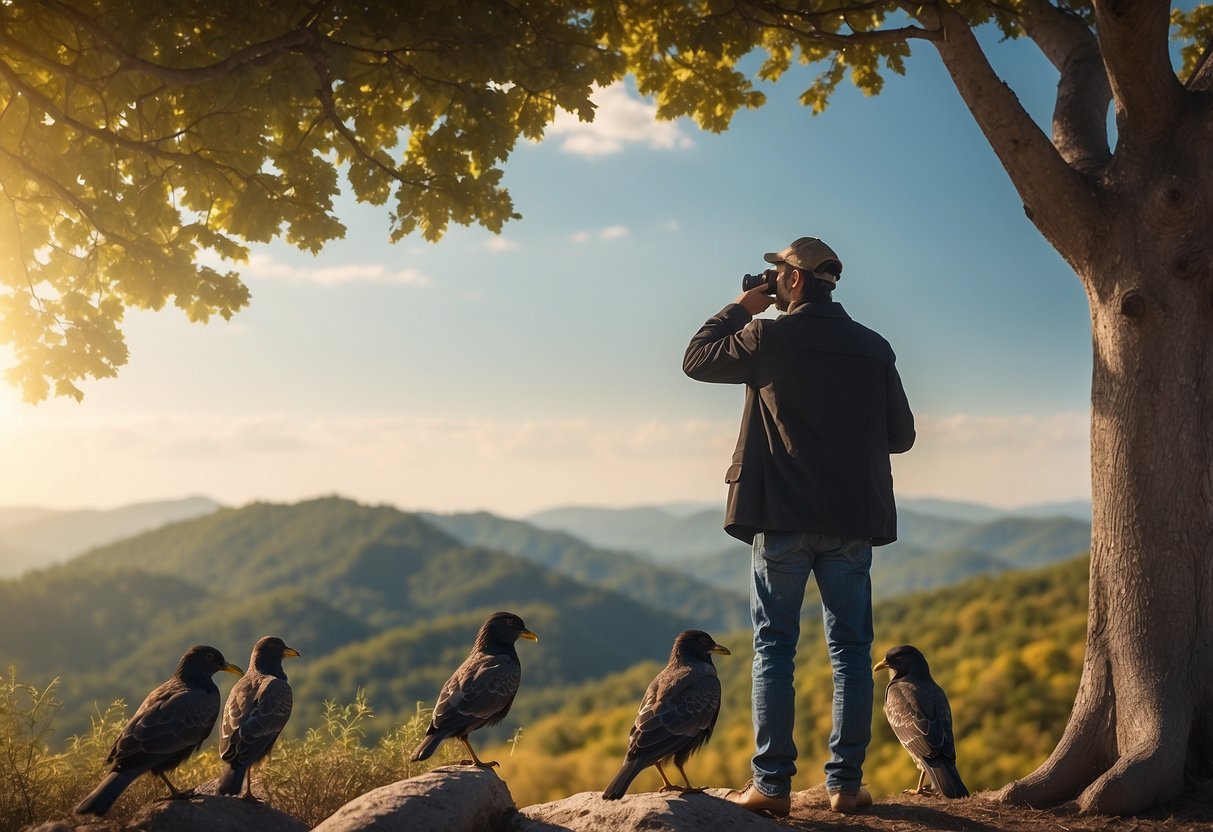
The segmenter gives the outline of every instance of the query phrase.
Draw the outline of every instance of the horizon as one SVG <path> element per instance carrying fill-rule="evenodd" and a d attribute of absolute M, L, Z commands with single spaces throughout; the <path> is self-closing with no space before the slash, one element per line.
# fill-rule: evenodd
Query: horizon
<path fill-rule="evenodd" d="M 506 519 L 525 521 L 532 516 L 552 512 L 574 510 L 595 510 L 618 511 L 657 509 L 672 513 L 688 510 L 697 513 L 718 508 L 723 514 L 724 502 L 693 500 L 675 500 L 656 502 L 617 504 L 577 503 L 560 503 L 546 506 L 518 515 L 500 513 L 484 507 L 476 507 L 442 510 L 402 505 L 389 501 L 362 500 L 338 491 L 307 495 L 291 500 L 256 499 L 238 503 L 227 502 L 205 494 L 190 494 L 174 497 L 165 497 L 106 505 L 83 505 L 55 506 L 43 504 L 0 504 L 0 511 L 51 511 L 59 513 L 84 512 L 111 512 L 143 506 L 205 500 L 223 508 L 239 509 L 256 504 L 291 505 L 332 498 L 351 501 L 365 505 L 385 505 L 405 513 L 458 514 L 488 513 Z M 1091 501 L 1081 499 L 1048 501 L 1011 505 L 1000 505 L 971 500 L 962 500 L 929 496 L 897 495 L 899 506 L 902 502 L 925 503 L 937 503 L 957 508 L 975 508 L 1011 514 L 1080 505 L 1089 505 Z M 918 513 L 929 513 L 918 509 L 909 509 Z"/>

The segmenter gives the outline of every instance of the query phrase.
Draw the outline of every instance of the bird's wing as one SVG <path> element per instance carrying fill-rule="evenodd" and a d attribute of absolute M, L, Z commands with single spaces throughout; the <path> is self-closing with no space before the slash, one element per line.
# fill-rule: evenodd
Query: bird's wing
<path fill-rule="evenodd" d="M 511 657 L 482 654 L 471 658 L 461 666 L 442 688 L 433 716 L 433 725 L 439 729 L 497 718 L 511 704 L 520 684 L 521 674 L 520 664 Z"/>
<path fill-rule="evenodd" d="M 237 765 L 250 765 L 268 753 L 289 719 L 293 703 L 293 693 L 287 680 L 267 675 L 261 675 L 246 685 L 237 684 L 230 695 L 224 714 L 221 745 L 221 758 Z"/>
<path fill-rule="evenodd" d="M 677 752 L 688 745 L 702 742 L 714 724 L 719 711 L 721 691 L 718 677 L 699 668 L 679 666 L 663 670 L 648 690 L 629 738 L 628 757 L 658 760 Z"/>
<path fill-rule="evenodd" d="M 886 692 L 885 712 L 889 723 L 899 740 L 914 757 L 924 759 L 939 756 L 955 759 L 950 710 L 946 696 L 937 684 L 923 684 L 907 678 L 890 683 Z"/>
<path fill-rule="evenodd" d="M 169 756 L 201 744 L 210 734 L 219 712 L 219 694 L 217 688 L 211 691 L 193 688 L 174 678 L 153 690 L 124 728 L 111 750 L 107 761 L 123 768 L 154 762 L 154 758 Z"/>

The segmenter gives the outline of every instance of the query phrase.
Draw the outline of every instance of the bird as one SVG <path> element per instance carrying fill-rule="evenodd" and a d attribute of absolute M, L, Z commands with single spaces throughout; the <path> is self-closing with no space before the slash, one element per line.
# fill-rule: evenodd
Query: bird
<path fill-rule="evenodd" d="M 527 628 L 520 616 L 507 612 L 497 612 L 488 618 L 480 628 L 470 654 L 442 687 L 424 738 L 409 759 L 414 762 L 427 760 L 446 738 L 457 737 L 471 756 L 471 760 L 462 760 L 461 765 L 474 765 L 480 768 L 492 768 L 498 765 L 497 761 L 482 762 L 468 740 L 468 734 L 482 727 L 496 725 L 507 715 L 520 685 L 521 667 L 515 645 L 519 638 L 538 642 L 538 636 Z"/>
<path fill-rule="evenodd" d="M 614 800 L 622 798 L 635 777 L 645 768 L 655 765 L 664 783 L 661 791 L 698 792 L 691 785 L 684 768 L 686 760 L 709 739 L 719 714 L 721 687 L 711 654 L 730 655 L 730 651 L 705 632 L 698 630 L 687 630 L 676 636 L 668 662 L 648 686 L 629 736 L 624 763 L 602 795 L 603 799 Z M 672 784 L 661 765 L 671 758 L 681 774 L 686 788 Z"/>
<path fill-rule="evenodd" d="M 909 644 L 891 648 L 873 670 L 889 669 L 894 674 L 886 689 L 884 710 L 890 726 L 919 769 L 918 787 L 911 793 L 933 792 L 952 799 L 970 796 L 957 769 L 951 710 L 946 694 L 932 678 L 927 661 L 921 651 Z M 929 778 L 931 786 L 923 788 Z"/>
<path fill-rule="evenodd" d="M 239 795 L 252 799 L 250 767 L 268 756 L 291 714 L 293 701 L 292 690 L 282 666 L 283 657 L 297 657 L 301 654 L 295 649 L 287 646 L 280 637 L 266 636 L 257 641 L 250 656 L 248 672 L 234 685 L 228 697 L 221 724 L 220 755 L 229 767 L 220 777 L 217 790 L 219 795 Z"/>
<path fill-rule="evenodd" d="M 133 716 L 124 726 L 105 759 L 111 771 L 93 791 L 74 808 L 77 814 L 104 815 L 130 783 L 143 773 L 151 771 L 161 778 L 174 798 L 187 797 L 189 793 L 179 791 L 165 775 L 184 762 L 210 735 L 220 710 L 220 693 L 212 678 L 214 673 L 224 671 L 243 676 L 241 668 L 228 662 L 216 647 L 197 645 L 190 648 L 181 658 L 172 676 L 148 694 Z"/>

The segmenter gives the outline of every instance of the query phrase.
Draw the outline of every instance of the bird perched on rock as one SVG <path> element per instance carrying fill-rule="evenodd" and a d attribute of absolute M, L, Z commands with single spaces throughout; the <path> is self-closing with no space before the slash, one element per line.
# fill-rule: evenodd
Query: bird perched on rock
<path fill-rule="evenodd" d="M 456 737 L 461 741 L 471 756 L 471 760 L 462 763 L 488 769 L 498 765 L 497 761 L 484 762 L 479 759 L 468 740 L 468 735 L 479 728 L 498 724 L 508 713 L 519 687 L 521 676 L 521 667 L 515 644 L 519 637 L 537 642 L 538 636 L 527 628 L 519 616 L 506 612 L 498 612 L 488 618 L 478 632 L 475 643 L 468 657 L 442 687 L 426 735 L 410 759 L 415 762 L 429 758 L 445 738 Z"/>
<path fill-rule="evenodd" d="M 874 670 L 891 669 L 893 676 L 886 690 L 884 711 L 890 726 L 921 772 L 915 794 L 932 791 L 948 798 L 968 797 L 969 793 L 957 770 L 951 710 L 945 693 L 932 678 L 927 661 L 918 649 L 909 644 L 889 649 L 884 659 L 874 666 Z M 924 789 L 927 778 L 931 785 Z"/>
<path fill-rule="evenodd" d="M 211 646 L 199 645 L 191 648 L 183 655 L 171 677 L 148 694 L 134 715 L 125 725 L 105 758 L 111 773 L 74 809 L 77 814 L 104 815 L 129 784 L 144 772 L 152 771 L 161 778 L 174 798 L 187 797 L 168 780 L 166 774 L 187 759 L 209 737 L 220 710 L 220 693 L 211 676 L 218 671 L 227 671 L 241 677 L 243 670 L 227 662 L 220 651 Z"/>
<path fill-rule="evenodd" d="M 692 788 L 684 769 L 686 759 L 709 739 L 718 716 L 721 698 L 721 687 L 711 654 L 730 655 L 730 651 L 701 630 L 687 630 L 676 638 L 666 667 L 654 678 L 647 689 L 630 733 L 624 764 L 602 794 L 603 799 L 612 800 L 621 798 L 637 775 L 645 768 L 655 765 L 664 783 L 662 791 L 702 791 Z M 681 774 L 686 789 L 671 783 L 661 765 L 671 758 Z"/>
<path fill-rule="evenodd" d="M 248 773 L 254 764 L 268 756 L 291 714 L 293 699 L 292 691 L 282 666 L 283 657 L 299 657 L 298 651 L 286 645 L 280 637 L 262 637 L 254 646 L 249 661 L 249 670 L 233 687 L 228 697 L 221 726 L 220 755 L 230 768 L 220 777 L 217 792 L 222 795 L 238 795 L 251 799 L 251 777 Z"/>

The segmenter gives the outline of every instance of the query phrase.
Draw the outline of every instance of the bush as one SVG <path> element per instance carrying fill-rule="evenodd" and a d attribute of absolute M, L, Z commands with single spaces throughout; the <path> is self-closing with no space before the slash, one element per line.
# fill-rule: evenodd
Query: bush
<path fill-rule="evenodd" d="M 373 710 L 360 689 L 354 702 L 344 705 L 325 701 L 322 726 L 308 728 L 304 738 L 279 743 L 269 758 L 252 770 L 254 795 L 312 827 L 354 798 L 370 790 L 458 760 L 457 744 L 445 743 L 430 760 L 414 764 L 407 759 L 424 734 L 431 712 L 419 702 L 413 716 L 369 748 L 365 743 L 367 721 L 373 718 Z M 55 697 L 58 679 L 41 689 L 18 681 L 15 668 L 10 668 L 7 677 L 0 681 L 0 832 L 15 832 L 20 828 L 69 815 L 76 804 L 98 784 L 107 770 L 105 758 L 128 718 L 126 706 L 120 699 L 92 716 L 90 732 L 72 737 L 60 753 L 49 747 L 53 721 L 62 703 Z M 177 787 L 187 790 L 217 778 L 227 765 L 218 756 L 217 734 L 212 734 L 205 748 L 168 775 Z M 105 817 L 121 823 L 131 818 L 143 805 L 166 796 L 164 786 L 154 775 L 136 778 Z"/>

